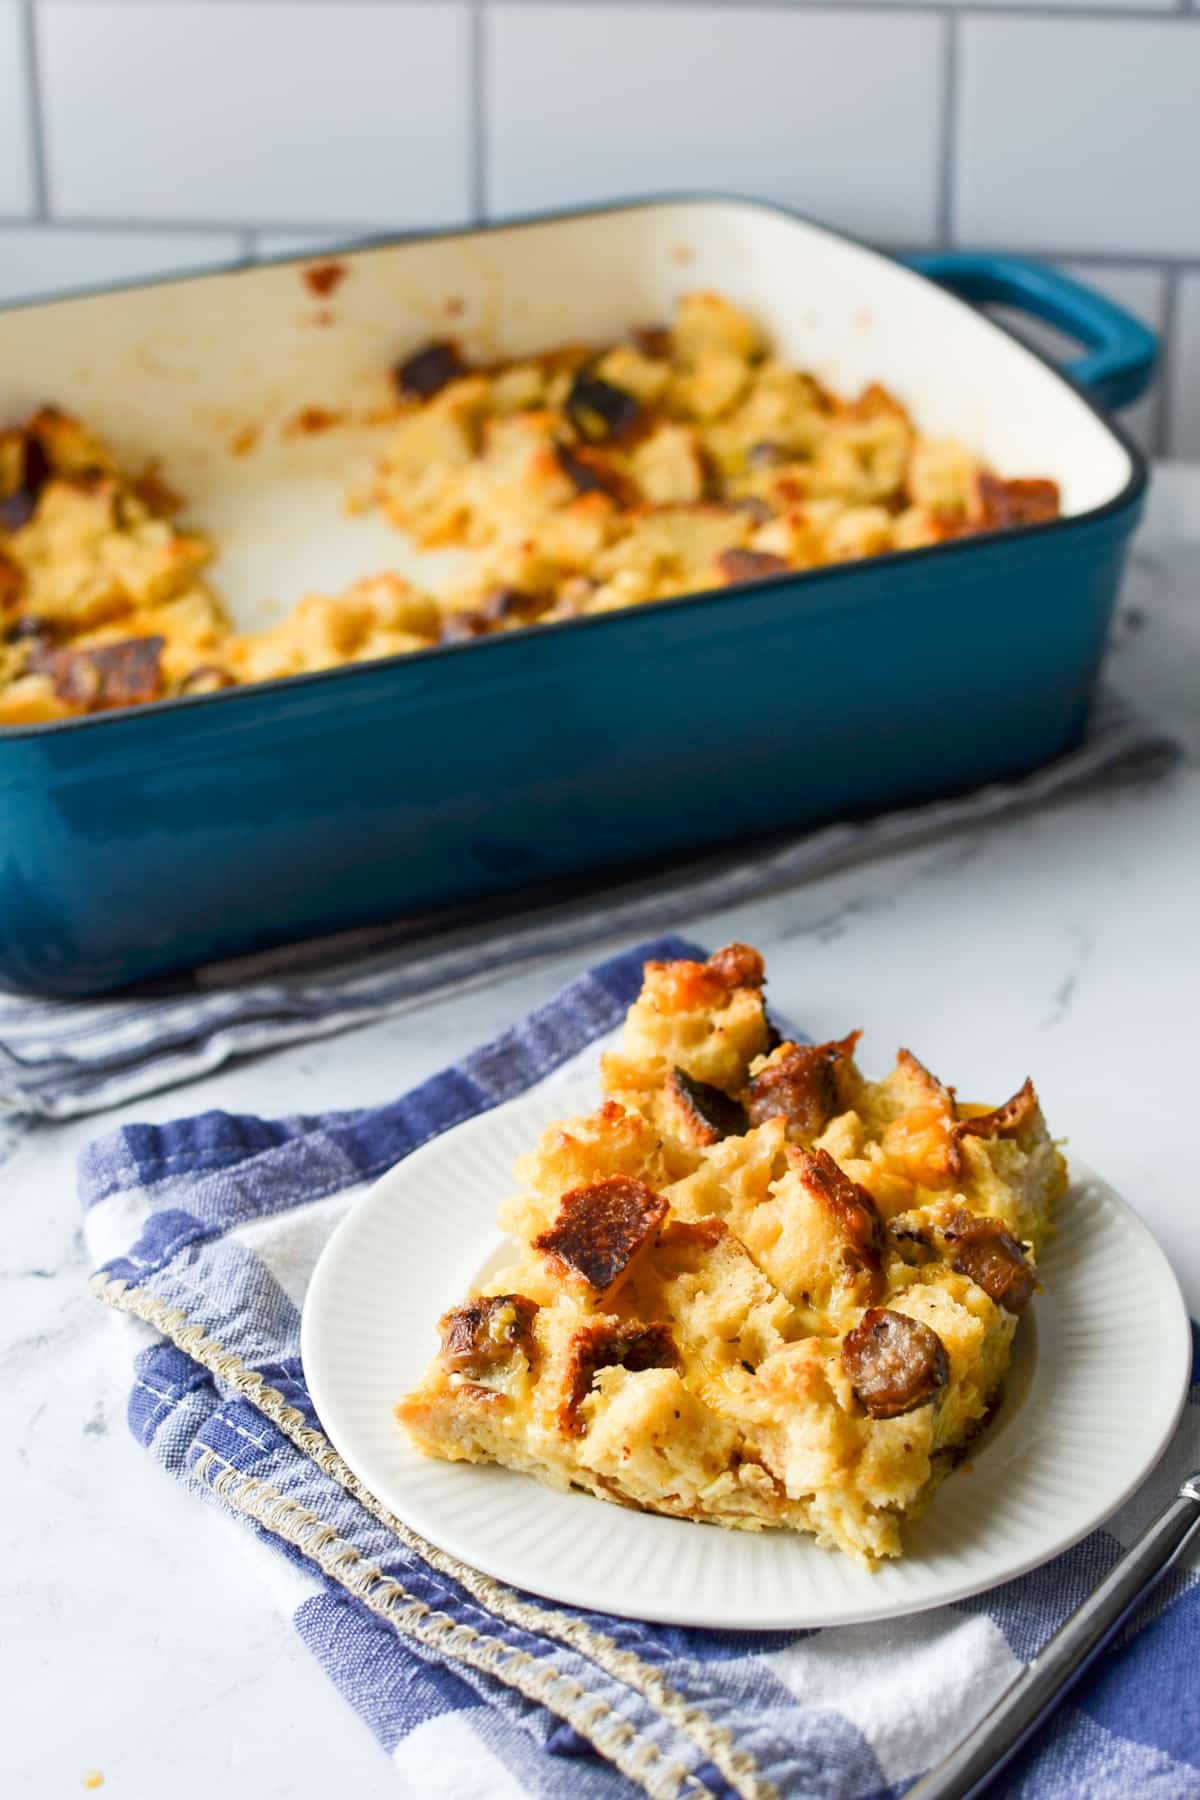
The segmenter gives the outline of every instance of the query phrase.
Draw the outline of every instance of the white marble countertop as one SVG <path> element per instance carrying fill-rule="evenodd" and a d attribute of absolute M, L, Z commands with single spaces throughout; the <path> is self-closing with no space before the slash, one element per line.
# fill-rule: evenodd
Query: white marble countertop
<path fill-rule="evenodd" d="M 239 1546 L 241 1531 L 164 1477 L 124 1428 L 125 1354 L 113 1341 L 120 1325 L 87 1295 L 73 1161 L 86 1138 L 126 1117 L 158 1119 L 220 1106 L 269 1114 L 380 1102 L 487 1037 L 578 969 L 575 955 L 521 970 L 510 979 L 346 1035 L 255 1060 L 100 1117 L 60 1126 L 0 1121 L 3 1218 L 0 1263 L 0 1589 L 4 1594 L 0 1671 L 7 1723 L 0 1740 L 2 1792 L 34 1799 L 77 1793 L 88 1770 L 101 1771 L 113 1800 L 280 1800 L 334 1794 L 369 1800 L 403 1791 L 386 1759 L 266 1597 Z M 1194 1315 L 1200 1312 L 1200 1249 L 1193 1168 L 1194 1026 L 1200 995 L 1200 469 L 1160 469 L 1112 649 L 1110 678 L 1181 737 L 1185 757 L 1168 776 L 958 834 L 687 926 L 713 944 L 737 934 L 767 952 L 775 999 L 819 1038 L 861 1024 L 881 1054 L 903 1039 L 973 1094 L 1006 1094 L 1032 1069 L 1053 1124 L 1142 1211 L 1172 1258 Z M 430 1769 L 420 1795 L 453 1794 Z"/>

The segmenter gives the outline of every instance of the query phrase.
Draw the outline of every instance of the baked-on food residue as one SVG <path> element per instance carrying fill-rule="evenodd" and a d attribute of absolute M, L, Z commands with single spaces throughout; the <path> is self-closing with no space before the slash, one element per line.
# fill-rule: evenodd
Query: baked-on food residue
<path fill-rule="evenodd" d="M 734 944 L 702 962 L 648 963 L 620 1045 L 602 1060 L 603 1101 L 594 1113 L 550 1128 L 516 1167 L 517 1191 L 499 1210 L 513 1255 L 491 1282 L 441 1317 L 441 1347 L 418 1387 L 399 1402 L 396 1414 L 422 1453 L 452 1461 L 495 1462 L 619 1504 L 742 1529 L 793 1529 L 869 1564 L 902 1553 L 904 1524 L 918 1515 L 1001 1401 L 1015 1327 L 1036 1288 L 1036 1255 L 1067 1177 L 1030 1082 L 998 1109 L 967 1105 L 905 1049 L 885 1079 L 869 1080 L 854 1061 L 858 1032 L 819 1046 L 773 1042 L 763 1006 L 761 957 Z"/>
<path fill-rule="evenodd" d="M 458 342 L 445 336 L 409 350 L 391 369 L 397 415 L 376 469 L 372 502 L 420 547 L 458 546 L 472 552 L 466 572 L 437 597 L 386 570 L 333 595 L 308 594 L 279 623 L 259 632 L 236 634 L 201 571 L 213 552 L 205 535 L 176 525 L 167 502 L 130 477 L 84 424 L 48 407 L 0 435 L 0 725 L 39 722 L 196 691 L 195 670 L 221 671 L 216 687 L 296 674 L 717 589 L 733 590 L 784 574 L 1052 519 L 1060 510 L 1056 484 L 1041 478 L 1002 479 L 959 442 L 922 436 L 902 404 L 878 384 L 849 399 L 775 357 L 753 319 L 716 294 L 685 296 L 669 326 L 642 328 L 609 346 L 569 345 L 502 364 L 475 365 Z M 132 640 L 160 641 L 134 691 L 93 668 L 97 653 Z M 307 405 L 284 431 L 305 436 L 339 422 L 337 411 Z M 309 287 L 322 294 L 336 287 L 342 265 L 324 262 L 304 271 Z"/>

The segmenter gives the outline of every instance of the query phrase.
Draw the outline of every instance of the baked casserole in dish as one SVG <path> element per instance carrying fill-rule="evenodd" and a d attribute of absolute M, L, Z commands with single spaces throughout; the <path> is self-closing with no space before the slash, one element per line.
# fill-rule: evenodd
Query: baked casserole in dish
<path fill-rule="evenodd" d="M 1001 479 L 958 441 L 923 437 L 899 401 L 876 382 L 848 400 L 774 358 L 753 318 L 713 292 L 683 294 L 669 325 L 634 327 L 624 341 L 604 346 L 561 345 L 496 366 L 473 368 L 453 339 L 437 339 L 404 357 L 393 371 L 400 402 L 369 496 L 351 496 L 356 511 L 373 502 L 421 547 L 472 547 L 479 553 L 440 597 L 383 568 L 335 596 L 308 595 L 276 625 L 237 634 L 201 570 L 214 552 L 204 536 L 172 523 L 175 497 L 153 468 L 131 478 L 82 422 L 48 406 L 0 436 L 0 726 L 37 722 L 342 665 L 690 594 L 1058 517 L 1058 485 L 1042 478 Z M 335 261 L 306 271 L 326 293 L 341 283 L 346 267 Z M 337 415 L 309 408 L 300 428 L 335 429 Z"/>
<path fill-rule="evenodd" d="M 1078 740 L 1146 478 L 1141 458 L 1095 404 L 1134 398 L 1153 364 L 1153 338 L 1108 303 L 1033 265 L 962 256 L 927 259 L 930 277 L 776 208 L 726 199 L 653 202 L 344 251 L 331 263 L 284 262 L 0 311 L 0 576 L 6 632 L 0 654 L 0 979 L 46 992 L 86 993 L 297 938 L 551 884 L 1016 776 Z M 1004 300 L 1074 329 L 1092 348 L 1066 378 L 949 289 Z"/>

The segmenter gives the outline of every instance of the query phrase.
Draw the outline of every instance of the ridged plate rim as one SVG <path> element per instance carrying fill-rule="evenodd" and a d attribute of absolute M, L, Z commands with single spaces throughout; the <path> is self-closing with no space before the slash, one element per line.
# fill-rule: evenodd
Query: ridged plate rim
<path fill-rule="evenodd" d="M 302 1307 L 301 1352 L 308 1387 L 324 1431 L 351 1469 L 400 1520 L 441 1549 L 489 1575 L 560 1604 L 680 1626 L 780 1630 L 880 1621 L 965 1599 L 1030 1571 L 1079 1542 L 1119 1508 L 1158 1461 L 1177 1424 L 1187 1393 L 1191 1348 L 1187 1312 L 1167 1258 L 1137 1214 L 1101 1177 L 1072 1157 L 1071 1184 L 1041 1263 L 1044 1285 L 1019 1331 L 1006 1405 L 906 1536 L 907 1554 L 873 1572 L 796 1534 L 736 1532 L 628 1510 L 581 1493 L 557 1494 L 528 1477 L 486 1466 L 437 1462 L 418 1456 L 391 1412 L 397 1398 L 416 1382 L 436 1345 L 435 1322 L 497 1259 L 496 1205 L 512 1187 L 511 1164 L 549 1123 L 595 1105 L 595 1083 L 550 1083 L 455 1127 L 412 1153 L 365 1192 L 333 1233 L 314 1270 Z"/>

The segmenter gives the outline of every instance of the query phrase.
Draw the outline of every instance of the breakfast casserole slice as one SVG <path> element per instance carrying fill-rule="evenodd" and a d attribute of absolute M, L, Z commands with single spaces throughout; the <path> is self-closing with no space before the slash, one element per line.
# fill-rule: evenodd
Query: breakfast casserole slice
<path fill-rule="evenodd" d="M 818 1046 L 778 1040 L 764 1012 L 762 957 L 735 943 L 704 961 L 649 962 L 619 1045 L 603 1059 L 604 1100 L 594 1113 L 551 1127 L 517 1166 L 518 1191 L 501 1206 L 500 1223 L 514 1242 L 511 1264 L 440 1320 L 441 1346 L 419 1386 L 398 1404 L 397 1415 L 422 1453 L 457 1461 L 490 1461 L 631 1507 L 744 1529 L 791 1528 L 870 1563 L 900 1553 L 903 1520 L 916 1516 L 999 1402 L 1018 1316 L 1036 1290 L 1034 1254 L 1066 1177 L 1030 1083 L 998 1109 L 965 1106 L 906 1050 L 883 1082 L 867 1082 L 854 1061 L 857 1032 Z"/>

